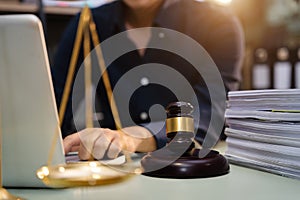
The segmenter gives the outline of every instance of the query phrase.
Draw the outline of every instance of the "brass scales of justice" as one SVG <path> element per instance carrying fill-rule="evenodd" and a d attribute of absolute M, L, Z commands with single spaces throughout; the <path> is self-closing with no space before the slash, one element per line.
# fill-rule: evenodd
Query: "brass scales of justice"
<path fill-rule="evenodd" d="M 117 130 L 121 130 L 122 127 L 112 90 L 109 77 L 107 73 L 99 39 L 97 33 L 96 26 L 93 20 L 91 11 L 89 7 L 85 6 L 81 13 L 77 29 L 75 41 L 68 72 L 61 103 L 59 109 L 59 122 L 62 123 L 71 89 L 71 85 L 74 77 L 76 65 L 81 45 L 83 43 L 84 62 L 83 65 L 84 67 L 85 103 L 86 110 L 85 117 L 86 128 L 93 128 L 92 88 L 92 71 L 90 54 L 91 48 L 90 40 L 92 42 L 96 53 L 98 64 L 102 73 L 104 85 L 106 90 L 109 102 L 111 102 L 111 108 L 114 120 Z M 126 158 L 126 163 L 121 165 L 113 165 L 105 164 L 100 161 L 94 161 L 92 157 L 90 161 L 78 162 L 51 166 L 51 163 L 56 143 L 59 137 L 58 125 L 49 155 L 47 166 L 40 168 L 37 172 L 37 176 L 47 185 L 51 187 L 58 188 L 82 186 L 93 186 L 114 183 L 126 180 L 136 174 L 142 173 L 140 168 L 131 165 L 132 163 L 129 153 L 123 150 L 122 152 Z"/>

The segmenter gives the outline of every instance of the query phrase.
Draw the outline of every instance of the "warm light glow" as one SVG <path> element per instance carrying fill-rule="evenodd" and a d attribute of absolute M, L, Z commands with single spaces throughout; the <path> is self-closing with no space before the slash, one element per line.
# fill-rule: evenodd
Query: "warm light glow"
<path fill-rule="evenodd" d="M 99 173 L 97 174 L 101 173 L 101 168 L 100 167 L 96 168 L 98 167 L 91 167 L 91 172 L 95 173 Z"/>
<path fill-rule="evenodd" d="M 50 172 L 49 171 L 48 167 L 42 167 L 42 169 L 37 172 L 37 174 L 38 178 L 42 179 L 47 176 L 48 176 Z"/>
<path fill-rule="evenodd" d="M 39 179 L 43 179 L 45 177 L 43 173 L 40 171 L 37 172 L 37 176 Z"/>
<path fill-rule="evenodd" d="M 59 169 L 59 173 L 60 171 L 61 173 L 65 172 L 65 168 L 63 167 L 59 167 L 58 171 Z"/>
<path fill-rule="evenodd" d="M 101 179 L 101 176 L 98 174 L 93 174 L 92 177 L 94 179 Z"/>
<path fill-rule="evenodd" d="M 43 167 L 42 170 L 45 176 L 48 176 L 50 174 L 49 171 L 48 167 Z"/>
<path fill-rule="evenodd" d="M 95 162 L 91 162 L 89 163 L 90 167 L 97 167 L 97 163 Z"/>
<path fill-rule="evenodd" d="M 220 4 L 225 5 L 229 5 L 232 1 L 233 0 L 213 0 Z"/>

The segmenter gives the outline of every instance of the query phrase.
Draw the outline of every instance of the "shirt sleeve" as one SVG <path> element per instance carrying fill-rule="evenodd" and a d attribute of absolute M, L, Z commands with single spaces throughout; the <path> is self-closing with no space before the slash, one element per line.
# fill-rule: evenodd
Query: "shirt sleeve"
<path fill-rule="evenodd" d="M 185 28 L 187 34 L 196 40 L 199 44 L 203 46 L 215 63 L 220 73 L 227 93 L 229 91 L 239 89 L 239 85 L 241 81 L 242 64 L 244 56 L 244 34 L 239 20 L 227 8 L 208 3 L 201 3 L 193 1 L 190 5 Z M 196 139 L 202 143 L 205 137 L 211 137 L 210 141 L 215 141 L 219 138 L 224 138 L 224 134 L 219 132 L 212 127 L 211 132 L 207 133 L 208 127 L 210 123 L 211 113 L 212 107 L 217 108 L 223 107 L 216 104 L 223 104 L 225 102 L 211 102 L 208 90 L 204 88 L 201 84 L 196 84 L 194 88 L 199 95 L 198 99 L 200 108 L 200 120 Z M 219 119 L 223 119 L 225 110 L 218 109 L 217 114 Z"/>
<path fill-rule="evenodd" d="M 207 46 L 207 50 L 216 64 L 220 72 L 224 82 L 225 87 L 227 91 L 239 89 L 239 85 L 241 81 L 242 64 L 244 56 L 244 34 L 241 25 L 239 21 L 232 13 L 228 11 L 224 8 L 220 8 L 219 14 L 211 16 L 211 24 L 207 30 Z"/>
<path fill-rule="evenodd" d="M 148 124 L 141 124 L 141 126 L 147 129 L 148 129 L 149 133 L 150 131 L 154 137 L 155 141 L 156 141 L 156 145 L 157 149 L 159 149 L 165 147 L 167 143 L 166 129 L 165 122 L 163 121 L 158 121 L 156 122 L 152 122 Z"/>

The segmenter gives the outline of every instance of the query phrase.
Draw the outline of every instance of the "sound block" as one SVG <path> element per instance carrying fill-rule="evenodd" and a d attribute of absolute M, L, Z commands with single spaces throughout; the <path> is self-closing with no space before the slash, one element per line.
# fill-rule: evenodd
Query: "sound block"
<path fill-rule="evenodd" d="M 144 171 L 143 175 L 154 177 L 165 178 L 175 178 L 182 179 L 199 178 L 203 178 L 219 176 L 229 173 L 230 168 L 227 159 L 217 151 L 211 150 L 209 152 L 205 157 L 201 158 L 197 156 L 199 151 L 198 149 L 194 150 L 192 155 L 188 155 L 186 154 L 180 157 L 170 164 L 170 160 L 173 156 L 167 152 L 160 154 L 150 153 L 143 158 L 141 162 Z M 162 166 L 161 168 L 156 167 L 158 166 Z"/>

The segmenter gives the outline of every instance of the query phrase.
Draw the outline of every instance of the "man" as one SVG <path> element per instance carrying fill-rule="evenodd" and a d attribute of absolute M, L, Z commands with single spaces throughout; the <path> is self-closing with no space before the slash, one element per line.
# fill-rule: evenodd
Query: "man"
<path fill-rule="evenodd" d="M 192 0 L 125 0 L 114 2 L 91 10 L 101 42 L 123 31 L 146 27 L 159 27 L 171 29 L 182 33 L 192 38 L 205 48 L 216 64 L 222 76 L 226 91 L 238 89 L 243 51 L 243 35 L 237 19 L 226 9 L 206 2 L 199 2 Z M 96 107 L 103 116 L 99 121 L 101 128 L 84 129 L 78 133 L 70 134 L 77 131 L 74 126 L 74 119 L 70 99 L 62 128 L 64 139 L 65 152 L 79 149 L 79 155 L 81 159 L 87 159 L 92 155 L 95 159 L 100 159 L 106 155 L 111 158 L 116 157 L 122 150 L 144 152 L 153 151 L 163 147 L 166 143 L 167 139 L 163 130 L 154 133 L 143 125 L 150 122 L 149 109 L 153 104 L 159 104 L 165 107 L 168 103 L 176 101 L 176 97 L 160 86 L 152 84 L 144 84 L 142 89 L 136 90 L 131 99 L 129 107 L 130 114 L 135 124 L 125 124 L 126 128 L 120 130 L 116 130 L 107 97 L 101 80 L 97 88 Z M 147 31 L 136 35 L 131 35 L 129 31 L 126 44 L 136 46 L 136 50 L 123 55 L 108 66 L 108 73 L 111 79 L 111 86 L 115 86 L 122 76 L 135 67 L 149 63 L 160 63 L 172 67 L 188 79 L 197 95 L 201 119 L 198 128 L 196 139 L 201 143 L 207 134 L 219 136 L 221 133 L 207 133 L 211 114 L 211 103 L 207 87 L 202 79 L 186 60 L 166 51 L 148 48 L 140 48 L 157 37 L 163 40 L 167 39 L 165 33 L 154 35 Z M 69 25 L 60 44 L 52 71 L 56 97 L 59 106 L 60 103 L 76 32 L 79 15 Z M 81 52 L 77 68 L 77 72 L 83 59 Z"/>

